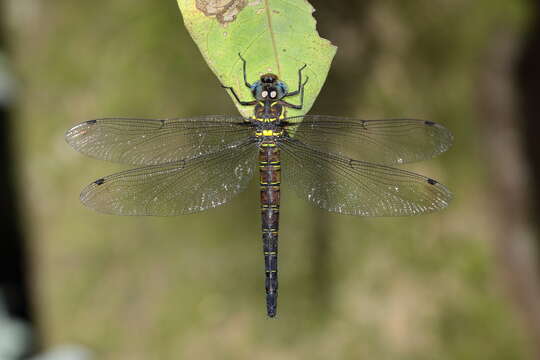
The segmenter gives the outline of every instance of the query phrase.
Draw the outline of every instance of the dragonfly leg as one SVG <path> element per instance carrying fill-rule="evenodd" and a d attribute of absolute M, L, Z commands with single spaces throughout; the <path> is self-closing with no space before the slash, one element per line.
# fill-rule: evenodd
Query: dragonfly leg
<path fill-rule="evenodd" d="M 309 77 L 306 77 L 306 79 L 300 88 L 301 100 L 300 105 L 297 105 L 289 103 L 283 100 L 280 100 L 280 104 L 287 107 L 295 109 L 301 109 L 303 108 L 304 96 L 304 89 L 309 79 Z"/>
<path fill-rule="evenodd" d="M 242 57 L 240 53 L 238 53 L 239 56 L 243 63 L 243 72 L 244 82 L 247 88 L 248 87 L 250 90 L 252 86 L 247 80 L 246 68 L 247 64 L 246 60 Z"/>
<path fill-rule="evenodd" d="M 230 90 L 233 95 L 238 103 L 244 106 L 252 106 L 257 104 L 257 102 L 256 100 L 250 101 L 242 101 L 238 96 L 233 88 L 234 87 L 230 87 L 222 85 L 220 86 L 225 89 Z"/>
<path fill-rule="evenodd" d="M 307 64 L 304 64 L 298 71 L 298 88 L 296 91 L 290 92 L 289 92 L 285 95 L 283 97 L 293 96 L 299 94 L 305 83 L 302 86 L 302 70 L 306 68 Z"/>

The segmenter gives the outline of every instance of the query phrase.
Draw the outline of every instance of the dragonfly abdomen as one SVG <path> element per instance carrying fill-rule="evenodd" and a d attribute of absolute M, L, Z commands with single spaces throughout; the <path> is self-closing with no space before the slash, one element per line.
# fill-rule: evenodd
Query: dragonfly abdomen
<path fill-rule="evenodd" d="M 277 261 L 278 249 L 279 210 L 280 198 L 280 188 L 281 170 L 279 149 L 274 141 L 262 142 L 259 154 L 260 180 L 261 192 L 261 208 L 262 228 L 263 248 L 265 263 L 265 285 L 266 293 L 267 313 L 270 318 L 276 316 L 278 285 Z"/>

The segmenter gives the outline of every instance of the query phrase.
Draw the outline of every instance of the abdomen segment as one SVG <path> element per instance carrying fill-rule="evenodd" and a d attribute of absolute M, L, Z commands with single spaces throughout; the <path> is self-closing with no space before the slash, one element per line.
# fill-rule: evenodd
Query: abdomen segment
<path fill-rule="evenodd" d="M 262 228 L 263 248 L 265 263 L 265 281 L 267 312 L 269 317 L 276 316 L 278 286 L 277 258 L 278 252 L 279 207 L 280 201 L 280 186 L 281 172 L 279 148 L 272 142 L 262 142 L 259 154 L 260 179 L 261 193 L 261 208 Z"/>

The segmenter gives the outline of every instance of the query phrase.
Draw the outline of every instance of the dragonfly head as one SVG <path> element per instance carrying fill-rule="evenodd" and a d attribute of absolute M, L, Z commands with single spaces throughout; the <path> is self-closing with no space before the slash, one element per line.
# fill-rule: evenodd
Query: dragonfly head
<path fill-rule="evenodd" d="M 265 101 L 269 100 L 271 101 L 278 100 L 282 98 L 287 94 L 288 88 L 286 84 L 282 81 L 278 79 L 277 75 L 268 73 L 261 75 L 260 80 L 252 84 L 251 88 L 252 94 L 254 98 L 260 101 Z"/>

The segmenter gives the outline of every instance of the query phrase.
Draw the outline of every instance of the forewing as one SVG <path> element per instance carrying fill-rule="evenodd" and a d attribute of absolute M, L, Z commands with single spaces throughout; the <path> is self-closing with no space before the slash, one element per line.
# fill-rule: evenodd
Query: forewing
<path fill-rule="evenodd" d="M 292 187 L 298 194 L 319 207 L 329 211 L 343 214 L 367 216 L 404 216 L 424 214 L 446 208 L 453 196 L 446 187 L 432 179 L 407 171 L 362 161 L 358 161 L 322 152 L 307 146 L 297 140 L 284 138 L 278 143 L 282 151 L 282 161 L 283 183 Z"/>
<path fill-rule="evenodd" d="M 290 125 L 286 126 L 287 130 L 291 136 L 312 147 L 324 152 L 330 152 L 356 159 L 388 165 L 403 164 L 428 159 L 448 150 L 452 143 L 453 139 L 451 132 L 441 125 L 430 121 L 408 119 L 365 120 L 337 117 L 315 115 L 289 118 Z"/>
<path fill-rule="evenodd" d="M 230 144 L 241 140 L 251 135 L 252 131 L 249 125 L 242 117 L 234 116 L 207 116 L 198 118 L 180 119 L 162 119 L 108 118 L 86 121 L 75 126 L 66 133 L 66 141 L 76 150 L 86 155 L 100 159 L 134 165 L 149 165 L 172 162 L 192 157 L 199 156 L 224 149 Z"/>
<path fill-rule="evenodd" d="M 198 212 L 224 204 L 246 188 L 253 174 L 256 162 L 257 147 L 253 141 L 244 141 L 230 146 L 218 152 L 186 160 L 182 160 L 164 164 L 147 166 L 142 168 L 130 170 L 111 175 L 97 180 L 85 188 L 81 194 L 81 201 L 87 206 L 101 212 L 119 215 L 145 215 L 168 216 Z"/>

